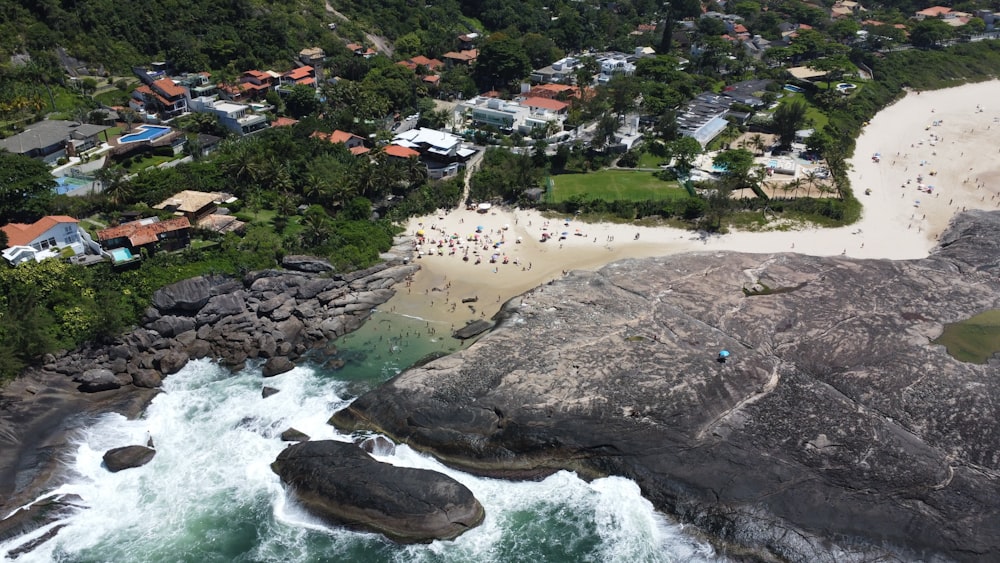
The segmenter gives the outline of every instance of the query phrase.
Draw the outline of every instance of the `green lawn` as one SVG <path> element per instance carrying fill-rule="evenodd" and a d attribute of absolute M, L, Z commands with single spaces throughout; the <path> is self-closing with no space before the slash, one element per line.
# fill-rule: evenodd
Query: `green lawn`
<path fill-rule="evenodd" d="M 683 199 L 688 197 L 688 193 L 675 182 L 669 182 L 658 179 L 650 172 L 611 170 L 604 170 L 583 174 L 566 174 L 553 176 L 552 202 L 565 201 L 575 196 L 582 196 L 586 199 L 601 199 L 607 201 L 643 201 L 650 200 Z"/>
<path fill-rule="evenodd" d="M 92 97 L 98 102 L 108 106 L 125 105 L 128 103 L 129 97 L 129 93 L 114 88 L 95 95 Z"/>
<path fill-rule="evenodd" d="M 144 169 L 152 167 L 175 159 L 181 157 L 177 156 L 152 156 L 138 160 L 134 160 L 126 169 L 130 173 L 136 173 Z"/>
<path fill-rule="evenodd" d="M 670 160 L 666 158 L 657 156 L 647 152 L 641 152 L 638 168 L 658 168 L 661 164 L 665 164 Z"/>
<path fill-rule="evenodd" d="M 818 131 L 823 129 L 828 124 L 829 120 L 826 114 L 812 103 L 812 102 L 805 94 L 799 93 L 792 93 L 785 91 L 780 103 L 786 103 L 794 99 L 802 99 L 806 104 L 806 118 L 811 125 L 809 126 Z"/>

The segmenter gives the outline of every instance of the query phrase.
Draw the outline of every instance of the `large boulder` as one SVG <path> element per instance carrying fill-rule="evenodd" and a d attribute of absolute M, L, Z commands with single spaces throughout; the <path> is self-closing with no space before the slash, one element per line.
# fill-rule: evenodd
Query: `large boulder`
<path fill-rule="evenodd" d="M 195 278 L 186 279 L 164 287 L 153 293 L 152 304 L 160 313 L 173 311 L 184 312 L 190 312 L 197 311 L 207 303 L 212 295 L 213 281 L 203 275 Z"/>
<path fill-rule="evenodd" d="M 446 475 L 427 470 L 398 467 L 378 462 L 354 444 L 334 441 L 310 441 L 296 444 L 283 450 L 271 467 L 291 489 L 299 500 L 310 512 L 331 523 L 381 533 L 396 541 L 406 543 L 428 542 L 438 539 L 451 539 L 480 524 L 484 517 L 484 510 L 469 489 Z"/>
<path fill-rule="evenodd" d="M 290 270 L 304 272 L 317 273 L 330 272 L 334 270 L 333 266 L 326 260 L 316 257 L 301 255 L 289 255 L 282 258 L 282 266 Z"/>
<path fill-rule="evenodd" d="M 153 459 L 156 453 L 154 449 L 149 447 L 137 445 L 130 445 L 109 450 L 104 454 L 103 459 L 105 466 L 112 472 L 117 472 L 126 469 L 138 467 L 146 464 Z"/>
<path fill-rule="evenodd" d="M 292 370 L 295 366 L 293 362 L 288 358 L 284 356 L 276 356 L 268 359 L 264 364 L 262 368 L 262 373 L 263 377 L 272 377 Z"/>
<path fill-rule="evenodd" d="M 1000 467 L 1000 436 L 993 423 L 1000 415 L 1000 361 L 995 357 L 982 364 L 961 362 L 935 342 L 945 326 L 1000 307 L 1000 212 L 960 215 L 931 257 L 919 261 L 859 260 L 780 254 L 701 253 L 613 263 L 596 272 L 576 272 L 505 304 L 497 327 L 471 348 L 407 371 L 355 401 L 331 420 L 340 430 L 381 432 L 466 470 L 497 477 L 537 477 L 565 468 L 588 477 L 619 475 L 635 480 L 655 506 L 754 559 L 795 561 L 868 560 L 983 561 L 1000 552 L 1000 496 L 995 494 Z"/>
<path fill-rule="evenodd" d="M 98 368 L 94 369 L 88 369 L 73 379 L 79 384 L 79 390 L 86 392 L 97 392 L 116 389 L 122 386 L 121 382 L 114 372 L 108 369 Z"/>

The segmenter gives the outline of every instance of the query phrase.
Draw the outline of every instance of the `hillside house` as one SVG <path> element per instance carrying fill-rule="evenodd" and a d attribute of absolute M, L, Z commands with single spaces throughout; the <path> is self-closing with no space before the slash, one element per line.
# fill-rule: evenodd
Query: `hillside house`
<path fill-rule="evenodd" d="M 303 48 L 299 53 L 299 59 L 304 65 L 314 66 L 321 65 L 326 55 L 323 49 L 319 47 L 313 47 L 309 48 Z"/>
<path fill-rule="evenodd" d="M 229 101 L 217 100 L 210 97 L 191 99 L 191 110 L 200 113 L 209 113 L 217 116 L 221 124 L 234 133 L 243 136 L 268 128 L 270 123 L 265 115 L 253 113 L 250 106 Z"/>
<path fill-rule="evenodd" d="M 296 85 L 306 85 L 316 87 L 316 76 L 315 69 L 311 66 L 303 66 L 291 70 L 281 75 L 280 82 L 280 86 L 290 87 Z"/>
<path fill-rule="evenodd" d="M 132 98 L 141 101 L 145 112 L 149 114 L 158 114 L 161 119 L 168 120 L 187 112 L 188 92 L 169 78 L 162 78 L 140 86 L 133 91 Z"/>
<path fill-rule="evenodd" d="M 449 66 L 458 65 L 471 66 L 477 60 L 478 54 L 478 49 L 466 49 L 468 50 L 453 51 L 442 54 L 442 57 Z"/>
<path fill-rule="evenodd" d="M 159 250 L 170 251 L 186 248 L 190 243 L 190 234 L 191 224 L 188 218 L 182 216 L 163 221 L 155 217 L 136 220 L 117 226 L 97 231 L 98 239 L 103 249 L 109 251 L 121 248 L 127 248 L 132 256 L 139 256 L 142 248 L 152 253 Z"/>
<path fill-rule="evenodd" d="M 0 148 L 12 153 L 40 159 L 50 164 L 65 156 L 74 156 L 101 144 L 99 134 L 107 130 L 108 126 L 87 124 L 72 121 L 54 120 L 44 120 L 27 126 L 24 131 L 0 141 Z"/>
<path fill-rule="evenodd" d="M 78 220 L 67 216 L 46 216 L 31 224 L 10 223 L 0 228 L 8 237 L 8 246 L 2 253 L 4 259 L 14 266 L 29 260 L 39 261 L 61 255 L 64 250 L 72 256 L 83 256 L 87 251 L 98 252 L 99 248 L 86 231 L 80 228 Z"/>

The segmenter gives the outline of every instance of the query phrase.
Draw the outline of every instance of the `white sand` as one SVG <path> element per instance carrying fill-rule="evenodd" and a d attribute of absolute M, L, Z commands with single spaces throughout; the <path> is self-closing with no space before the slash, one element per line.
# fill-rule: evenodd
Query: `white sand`
<path fill-rule="evenodd" d="M 404 288 L 382 309 L 460 326 L 472 317 L 492 317 L 503 301 L 574 269 L 592 270 L 621 258 L 669 255 L 690 251 L 793 252 L 820 256 L 843 255 L 855 258 L 911 259 L 926 257 L 953 216 L 964 209 L 1000 209 L 1000 157 L 1000 105 L 990 108 L 991 101 L 1000 100 L 1000 80 L 943 90 L 911 94 L 878 114 L 859 136 L 850 174 L 852 187 L 865 208 L 860 222 L 844 228 L 754 233 L 734 233 L 703 238 L 690 231 L 603 223 L 593 224 L 549 220 L 532 210 L 491 209 L 486 215 L 462 209 L 414 219 L 406 227 L 407 235 L 423 230 L 428 239 L 447 240 L 456 233 L 461 243 L 452 256 L 448 244 L 443 245 L 443 256 L 437 256 L 437 247 L 429 243 L 422 248 L 430 254 L 417 259 L 422 267 L 409 286 Z M 482 225 L 479 245 L 472 245 L 465 239 Z M 919 190 L 917 176 L 922 174 L 924 186 L 933 186 L 932 194 Z M 504 241 L 499 248 L 482 248 L 486 237 L 493 242 Z M 471 308 L 459 300 L 475 296 L 480 300 Z M 552 233 L 553 239 L 540 243 L 542 232 Z M 876 152 L 882 155 L 878 164 L 871 158 Z M 496 263 L 489 263 L 493 253 L 500 255 Z M 468 246 L 469 261 L 461 260 Z"/>

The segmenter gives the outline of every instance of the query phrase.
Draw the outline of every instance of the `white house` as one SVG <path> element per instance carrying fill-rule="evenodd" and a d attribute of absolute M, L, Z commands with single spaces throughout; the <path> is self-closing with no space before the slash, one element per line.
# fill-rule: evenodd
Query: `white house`
<path fill-rule="evenodd" d="M 213 97 L 199 97 L 191 100 L 189 107 L 194 112 L 210 113 L 218 116 L 220 123 L 228 129 L 242 136 L 270 127 L 266 115 L 252 113 L 250 106 L 224 101 L 217 100 Z"/>
<path fill-rule="evenodd" d="M 74 256 L 86 254 L 88 247 L 99 254 L 99 248 L 86 231 L 79 228 L 79 221 L 69 216 L 46 216 L 32 224 L 11 223 L 0 228 L 7 235 L 9 248 L 2 251 L 3 258 L 13 265 L 29 260 L 39 261 L 59 255 L 63 249 L 71 249 Z"/>

